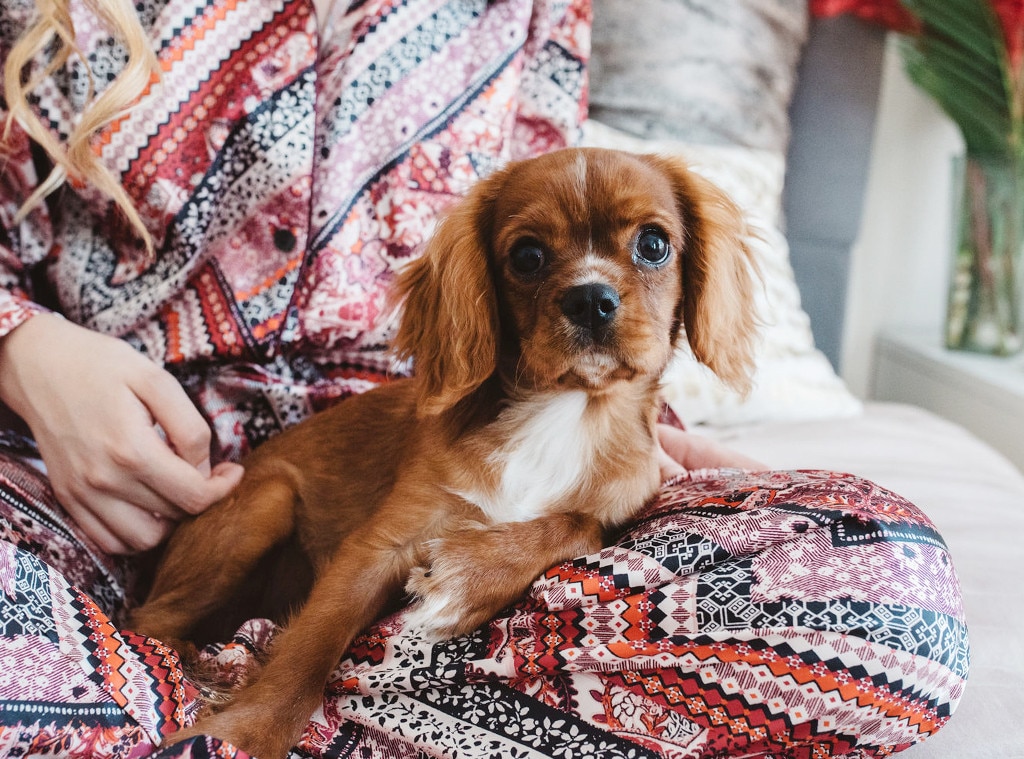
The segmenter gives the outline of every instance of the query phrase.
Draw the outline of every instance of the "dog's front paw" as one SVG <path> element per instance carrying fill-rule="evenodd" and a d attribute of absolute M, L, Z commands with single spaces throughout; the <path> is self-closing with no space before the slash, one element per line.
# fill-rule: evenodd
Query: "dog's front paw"
<path fill-rule="evenodd" d="M 536 576 L 536 572 L 522 566 L 507 550 L 504 540 L 504 525 L 486 526 L 476 522 L 466 522 L 443 538 L 431 541 L 425 547 L 427 565 L 413 568 L 405 589 L 416 600 L 406 616 L 406 626 L 417 629 L 430 639 L 441 640 L 469 633 L 487 622 L 522 595 Z"/>
<path fill-rule="evenodd" d="M 434 641 L 453 638 L 474 629 L 478 626 L 467 622 L 467 600 L 457 587 L 449 587 L 452 583 L 446 584 L 438 577 L 439 570 L 418 566 L 413 571 L 406 586 L 406 591 L 415 598 L 406 616 L 406 626 L 417 631 L 429 640 Z"/>
<path fill-rule="evenodd" d="M 480 609 L 473 609 L 470 587 L 476 584 L 463 575 L 458 566 L 451 561 L 432 561 L 428 567 L 419 566 L 413 569 L 406 585 L 406 592 L 416 599 L 406 615 L 406 625 L 411 629 L 415 629 L 429 640 L 440 641 L 470 632 L 486 621 L 489 615 Z"/>

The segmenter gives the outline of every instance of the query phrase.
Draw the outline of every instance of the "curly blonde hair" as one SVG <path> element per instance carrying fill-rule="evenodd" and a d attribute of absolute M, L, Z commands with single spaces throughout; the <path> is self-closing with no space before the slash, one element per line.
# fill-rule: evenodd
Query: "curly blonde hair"
<path fill-rule="evenodd" d="M 82 57 L 78 47 L 68 0 L 35 0 L 36 16 L 9 52 L 4 69 L 3 91 L 9 111 L 0 140 L 0 147 L 9 137 L 12 124 L 16 121 L 53 161 L 54 168 L 24 203 L 19 212 L 19 220 L 70 177 L 89 183 L 111 198 L 143 240 L 149 257 L 153 256 L 153 241 L 131 199 L 117 177 L 103 165 L 93 146 L 95 136 L 106 126 L 128 111 L 159 72 L 157 61 L 131 0 L 84 0 L 86 5 L 126 49 L 128 62 L 115 80 L 97 97 L 90 73 L 87 105 L 64 144 L 46 127 L 28 104 L 28 95 L 74 56 Z M 52 52 L 52 57 L 44 70 L 32 72 L 32 62 L 43 51 Z"/>

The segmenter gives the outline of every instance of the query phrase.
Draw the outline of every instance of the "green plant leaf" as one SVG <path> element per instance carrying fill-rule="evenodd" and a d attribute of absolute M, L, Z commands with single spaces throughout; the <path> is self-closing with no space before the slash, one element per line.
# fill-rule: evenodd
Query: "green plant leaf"
<path fill-rule="evenodd" d="M 907 72 L 911 79 L 934 99 L 962 130 L 968 153 L 976 155 L 1013 156 L 1022 128 L 1015 122 L 1002 31 L 988 0 L 900 0 L 922 23 L 920 34 L 905 38 L 901 48 Z"/>

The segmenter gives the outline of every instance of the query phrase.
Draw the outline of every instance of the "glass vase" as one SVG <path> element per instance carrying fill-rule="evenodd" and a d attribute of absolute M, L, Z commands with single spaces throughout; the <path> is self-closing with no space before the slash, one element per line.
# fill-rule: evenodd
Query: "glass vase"
<path fill-rule="evenodd" d="M 1024 344 L 1022 332 L 1022 310 L 1024 306 L 1024 177 L 1020 163 L 1009 160 L 968 155 L 955 161 L 955 186 L 959 188 L 954 253 L 947 315 L 946 344 L 949 348 L 999 355 L 1011 355 L 1019 352 Z"/>

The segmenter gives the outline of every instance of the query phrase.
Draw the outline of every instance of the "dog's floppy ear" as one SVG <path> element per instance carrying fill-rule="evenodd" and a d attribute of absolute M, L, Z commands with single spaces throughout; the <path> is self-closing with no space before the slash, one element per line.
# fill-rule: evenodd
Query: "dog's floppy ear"
<path fill-rule="evenodd" d="M 745 240 L 748 230 L 742 212 L 724 192 L 711 182 L 690 170 L 681 160 L 655 156 L 649 158 L 668 175 L 673 185 L 685 235 L 681 269 L 683 284 L 682 316 L 684 329 L 694 356 L 732 388 L 745 393 L 750 389 L 757 321 L 753 282 L 759 273 Z"/>
<path fill-rule="evenodd" d="M 439 414 L 449 409 L 484 383 L 497 369 L 499 342 L 498 306 L 490 268 L 487 238 L 498 177 L 479 182 L 470 193 L 444 216 L 421 257 L 402 270 L 396 283 L 395 300 L 404 302 L 404 312 L 393 344 L 399 357 L 414 360 L 414 370 L 420 384 L 420 400 L 418 411 L 421 415 Z"/>

